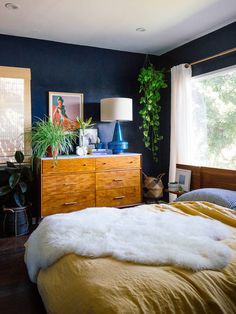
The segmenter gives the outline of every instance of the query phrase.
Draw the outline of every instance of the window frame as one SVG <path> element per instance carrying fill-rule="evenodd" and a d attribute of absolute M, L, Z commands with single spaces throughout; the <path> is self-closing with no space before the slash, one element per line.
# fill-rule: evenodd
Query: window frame
<path fill-rule="evenodd" d="M 207 79 L 230 73 L 231 72 L 236 72 L 236 64 L 234 65 L 222 68 L 212 71 L 200 74 L 200 75 L 193 76 L 191 79 L 192 82 L 195 82 L 203 79 Z M 236 171 L 236 169 L 234 168 L 225 168 L 215 167 L 208 165 L 199 165 L 191 164 L 192 166 L 201 167 L 205 167 L 217 169 L 233 171 Z"/>
<path fill-rule="evenodd" d="M 4 66 L 0 66 L 0 77 L 3 78 L 8 78 L 23 79 L 24 81 L 24 131 L 31 129 L 32 123 L 31 100 L 31 69 L 29 68 L 14 67 Z M 32 151 L 31 144 L 28 140 L 27 142 L 24 136 L 24 150 L 25 158 L 24 162 L 29 162 L 31 158 L 32 154 Z M 1 160 L 3 156 L 0 156 L 0 164 L 6 164 L 5 160 Z M 15 157 L 8 155 L 10 156 L 5 156 L 10 158 Z"/>
<path fill-rule="evenodd" d="M 236 65 L 232 65 L 232 66 L 222 68 L 212 71 L 200 74 L 201 75 L 192 76 L 191 80 L 195 80 L 202 79 L 204 77 L 209 78 L 213 76 L 222 75 L 225 73 L 223 72 L 228 72 L 232 69 L 234 72 L 236 69 Z"/>

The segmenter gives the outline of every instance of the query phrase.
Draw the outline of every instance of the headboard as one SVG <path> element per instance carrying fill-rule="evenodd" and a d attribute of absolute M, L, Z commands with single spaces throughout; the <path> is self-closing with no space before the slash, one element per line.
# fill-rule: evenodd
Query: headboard
<path fill-rule="evenodd" d="M 220 188 L 232 190 L 236 190 L 236 170 L 231 170 L 214 168 L 204 167 L 199 167 L 187 165 L 177 164 L 177 168 L 183 169 L 187 169 L 192 171 L 191 178 L 191 190 L 195 189 L 204 188 Z"/>

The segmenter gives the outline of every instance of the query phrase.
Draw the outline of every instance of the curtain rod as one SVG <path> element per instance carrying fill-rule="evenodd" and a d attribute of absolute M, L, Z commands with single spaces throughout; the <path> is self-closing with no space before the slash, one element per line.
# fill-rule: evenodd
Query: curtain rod
<path fill-rule="evenodd" d="M 199 60 L 188 64 L 185 64 L 186 69 L 187 68 L 193 65 L 201 63 L 215 58 L 231 53 L 236 51 L 236 47 L 229 49 L 213 55 Z"/>

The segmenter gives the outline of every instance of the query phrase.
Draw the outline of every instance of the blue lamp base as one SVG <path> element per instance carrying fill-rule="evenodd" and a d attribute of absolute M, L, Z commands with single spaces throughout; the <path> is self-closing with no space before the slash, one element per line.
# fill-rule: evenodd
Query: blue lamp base
<path fill-rule="evenodd" d="M 123 137 L 120 123 L 118 122 L 120 121 L 116 121 L 113 137 L 112 141 L 108 143 L 108 149 L 111 149 L 114 155 L 115 154 L 120 154 L 124 152 L 124 150 L 128 149 L 128 142 L 124 141 L 123 142 Z"/>

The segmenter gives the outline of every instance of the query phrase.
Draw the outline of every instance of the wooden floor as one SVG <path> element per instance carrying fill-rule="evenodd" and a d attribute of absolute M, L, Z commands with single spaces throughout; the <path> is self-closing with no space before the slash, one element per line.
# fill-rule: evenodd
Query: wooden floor
<path fill-rule="evenodd" d="M 29 279 L 24 262 L 24 244 L 29 236 L 19 236 L 21 237 L 0 238 L 0 314 L 45 314 L 46 312 L 35 284 L 31 283 Z"/>

